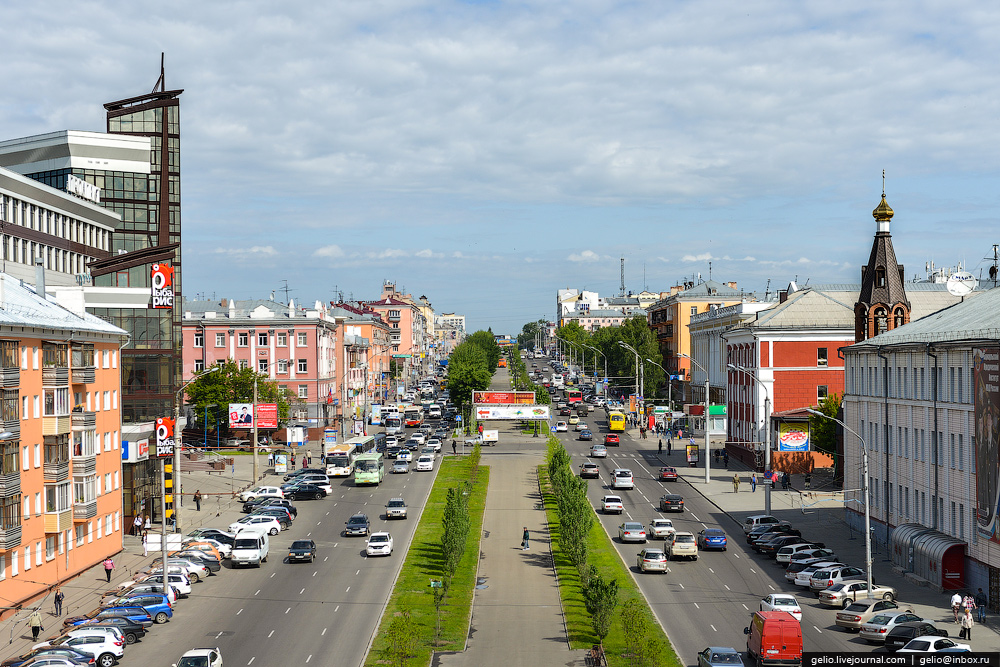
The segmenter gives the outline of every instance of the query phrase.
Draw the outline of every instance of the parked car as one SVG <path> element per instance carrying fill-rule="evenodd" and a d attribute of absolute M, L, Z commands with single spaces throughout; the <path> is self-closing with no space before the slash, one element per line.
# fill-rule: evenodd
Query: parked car
<path fill-rule="evenodd" d="M 281 529 L 284 530 L 288 529 L 291 525 L 291 516 L 285 508 L 274 508 L 266 507 L 255 511 L 248 516 L 254 517 L 259 516 L 276 518 Z"/>
<path fill-rule="evenodd" d="M 890 652 L 895 652 L 902 648 L 913 639 L 920 637 L 937 636 L 948 637 L 948 630 L 937 628 L 934 622 L 927 620 L 897 623 L 887 633 L 884 640 L 885 649 Z"/>
<path fill-rule="evenodd" d="M 589 478 L 600 479 L 600 468 L 596 463 L 590 462 L 586 462 L 580 465 L 580 478 Z"/>
<path fill-rule="evenodd" d="M 676 482 L 678 478 L 676 468 L 668 466 L 663 466 L 665 467 L 660 467 L 658 477 L 659 481 L 669 481 Z"/>
<path fill-rule="evenodd" d="M 684 512 L 684 501 L 681 495 L 675 494 L 664 494 L 659 500 L 659 507 L 660 511 L 667 511 Z"/>
<path fill-rule="evenodd" d="M 801 621 L 802 615 L 801 607 L 795 596 L 787 594 L 775 593 L 764 597 L 760 602 L 759 607 L 759 611 L 782 611 L 790 613 L 796 620 Z"/>
<path fill-rule="evenodd" d="M 875 598 L 866 598 L 851 603 L 849 606 L 835 615 L 835 625 L 849 630 L 860 631 L 862 625 L 881 612 L 899 610 L 897 602 Z M 911 612 L 913 610 L 905 610 Z"/>
<path fill-rule="evenodd" d="M 790 557 L 788 565 L 804 561 L 820 559 L 833 561 L 837 560 L 837 556 L 833 550 L 828 548 L 823 548 L 819 549 L 809 549 L 796 553 Z"/>
<path fill-rule="evenodd" d="M 293 541 L 289 548 L 288 562 L 302 561 L 314 562 L 317 550 L 315 542 L 311 539 L 301 539 Z"/>
<path fill-rule="evenodd" d="M 176 589 L 181 597 L 188 597 L 192 590 L 191 581 L 187 574 L 180 572 L 170 572 L 167 576 L 167 580 L 170 587 Z M 162 585 L 163 577 L 162 573 L 150 574 L 140 577 L 137 581 L 141 584 L 158 584 Z"/>
<path fill-rule="evenodd" d="M 716 528 L 706 528 L 699 531 L 697 538 L 697 547 L 702 550 L 715 549 L 726 551 L 727 547 L 727 537 L 723 530 Z"/>
<path fill-rule="evenodd" d="M 811 559 L 791 562 L 785 570 L 785 579 L 791 582 L 795 582 L 796 578 L 807 568 L 814 566 L 820 566 L 837 563 L 838 561 L 825 558 L 813 558 Z M 808 576 L 804 585 L 808 586 Z M 814 572 L 816 568 L 809 572 Z"/>
<path fill-rule="evenodd" d="M 821 605 L 832 607 L 844 608 L 859 598 L 881 598 L 887 600 L 894 600 L 896 596 L 896 589 L 890 586 L 873 584 L 871 593 L 869 596 L 867 580 L 847 580 L 835 584 L 819 592 L 818 598 Z"/>
<path fill-rule="evenodd" d="M 642 572 L 653 571 L 666 572 L 668 566 L 666 554 L 660 548 L 647 548 L 640 551 L 637 555 L 637 568 Z"/>
<path fill-rule="evenodd" d="M 366 556 L 374 556 L 378 555 L 391 556 L 393 551 L 393 540 L 391 536 L 388 532 L 377 532 L 371 534 L 367 542 L 366 551 Z"/>
<path fill-rule="evenodd" d="M 65 646 L 89 655 L 93 657 L 99 667 L 113 667 L 124 654 L 124 640 L 115 638 L 108 634 L 97 630 L 84 633 L 75 633 L 55 639 L 50 642 L 34 645 L 33 650 L 45 646 Z"/>
<path fill-rule="evenodd" d="M 920 637 L 913 639 L 904 646 L 896 651 L 905 653 L 914 652 L 924 653 L 931 652 L 971 652 L 971 648 L 969 644 L 962 644 L 954 642 L 951 639 L 935 636 L 930 636 Z"/>
<path fill-rule="evenodd" d="M 120 630 L 125 641 L 126 645 L 130 645 L 143 638 L 147 632 L 146 628 L 139 624 L 125 617 L 114 617 L 116 618 L 96 619 L 90 620 L 76 626 L 77 628 L 98 627 L 115 627 Z"/>
<path fill-rule="evenodd" d="M 675 532 L 672 521 L 669 519 L 654 518 L 650 522 L 647 533 L 649 537 L 654 538 L 666 539 L 669 534 Z"/>
<path fill-rule="evenodd" d="M 96 661 L 92 655 L 81 651 L 74 647 L 63 645 L 57 645 L 43 644 L 16 657 L 12 657 L 0 662 L 0 667 L 21 667 L 36 657 L 64 658 L 72 662 L 61 664 L 77 665 L 95 665 Z M 35 665 L 48 667 L 45 660 L 32 661 Z"/>
<path fill-rule="evenodd" d="M 846 565 L 842 563 L 819 562 L 808 566 L 796 573 L 793 579 L 794 585 L 809 588 L 812 576 L 817 572 L 830 567 L 841 567 Z"/>
<path fill-rule="evenodd" d="M 760 514 L 749 516 L 745 519 L 743 525 L 744 533 L 746 534 L 750 533 L 753 529 L 771 524 L 777 524 L 782 522 L 778 518 L 771 515 Z"/>
<path fill-rule="evenodd" d="M 813 551 L 824 546 L 822 543 L 808 542 L 801 541 L 794 544 L 787 545 L 780 548 L 775 555 L 776 562 L 787 565 L 795 554 L 805 551 Z"/>
<path fill-rule="evenodd" d="M 223 667 L 223 661 L 220 649 L 216 648 L 198 648 L 187 651 L 182 656 L 172 667 Z"/>
<path fill-rule="evenodd" d="M 370 535 L 370 522 L 366 514 L 360 513 L 358 514 L 352 515 L 346 523 L 345 536 L 357 535 Z"/>
<path fill-rule="evenodd" d="M 97 619 L 103 620 L 108 618 L 123 617 L 141 625 L 146 628 L 153 624 L 152 616 L 141 606 L 130 606 L 126 607 L 116 606 L 105 606 L 94 609 L 86 614 L 68 617 L 63 620 L 63 627 L 67 628 L 85 623 L 90 620 Z"/>
<path fill-rule="evenodd" d="M 775 558 L 778 549 L 796 543 L 802 539 L 800 536 L 790 535 L 779 535 L 769 540 L 755 543 L 752 547 L 761 554 L 770 558 Z"/>
<path fill-rule="evenodd" d="M 884 642 L 888 632 L 898 624 L 907 622 L 924 621 L 921 617 L 915 613 L 906 611 L 907 612 L 892 612 L 880 613 L 872 617 L 866 622 L 861 625 L 859 637 L 871 644 L 880 644 Z"/>
<path fill-rule="evenodd" d="M 824 590 L 837 583 L 858 578 L 865 576 L 865 572 L 859 568 L 848 566 L 835 566 L 816 571 L 810 579 L 809 588 L 818 596 L 820 591 Z"/>
<path fill-rule="evenodd" d="M 742 667 L 743 663 L 741 655 L 735 648 L 729 647 L 709 647 L 698 653 L 698 667 Z"/>
<path fill-rule="evenodd" d="M 671 560 L 682 557 L 686 557 L 694 560 L 698 560 L 698 551 L 695 536 L 689 532 L 678 532 L 676 531 L 668 536 L 665 540 L 665 550 Z"/>
<path fill-rule="evenodd" d="M 244 530 L 251 530 L 257 532 L 265 532 L 273 536 L 278 534 L 282 530 L 282 526 L 277 518 L 270 516 L 249 515 L 229 525 L 229 532 L 238 533 Z"/>
<path fill-rule="evenodd" d="M 259 497 L 285 497 L 280 487 L 276 486 L 258 486 L 242 492 L 239 495 L 240 500 L 243 502 Z"/>
<path fill-rule="evenodd" d="M 620 514 L 624 511 L 622 501 L 620 496 L 612 495 L 605 495 L 602 500 L 602 510 L 604 514 L 615 513 Z"/>
<path fill-rule="evenodd" d="M 173 615 L 172 606 L 167 597 L 161 593 L 139 593 L 137 594 L 125 596 L 113 602 L 111 606 L 139 606 L 145 609 L 157 624 L 165 624 Z"/>
<path fill-rule="evenodd" d="M 624 522 L 619 527 L 619 540 L 622 542 L 637 542 L 646 543 L 646 534 L 644 526 L 638 522 Z"/>

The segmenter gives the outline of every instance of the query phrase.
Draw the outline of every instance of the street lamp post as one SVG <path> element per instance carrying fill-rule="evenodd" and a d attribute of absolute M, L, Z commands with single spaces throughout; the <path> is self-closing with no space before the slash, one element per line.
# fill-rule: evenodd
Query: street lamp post
<path fill-rule="evenodd" d="M 174 532 L 181 532 L 179 507 L 180 493 L 180 455 L 182 447 L 182 433 L 179 427 L 181 397 L 184 391 L 189 385 L 213 372 L 218 371 L 220 367 L 216 365 L 189 380 L 180 387 L 175 394 L 174 419 L 173 483 L 173 489 L 174 501 L 173 506 Z M 166 542 L 164 534 L 163 546 L 164 572 L 166 572 Z M 163 489 L 164 495 L 164 505 L 163 522 L 164 528 L 166 523 L 165 508 L 165 474 L 164 477 Z"/>
<path fill-rule="evenodd" d="M 710 446 L 709 423 L 710 399 L 710 378 L 707 370 L 689 355 L 677 352 L 677 356 L 686 358 L 690 361 L 706 375 L 705 384 L 704 423 L 705 432 L 704 436 L 705 446 L 705 482 L 707 485 L 710 481 Z"/>
<path fill-rule="evenodd" d="M 873 589 L 872 563 L 871 526 L 869 484 L 869 467 L 868 450 L 866 442 L 862 436 L 851 428 L 843 421 L 811 408 L 805 408 L 809 413 L 833 421 L 838 424 L 845 430 L 858 438 L 862 447 L 862 498 L 861 503 L 864 509 L 865 533 L 865 547 L 866 581 L 868 593 L 867 597 L 871 598 Z"/>
<path fill-rule="evenodd" d="M 640 387 L 640 375 L 642 371 L 642 367 L 639 353 L 632 347 L 622 341 L 618 341 L 618 344 L 622 347 L 630 351 L 636 356 L 636 400 L 639 401 L 642 394 Z M 638 418 L 638 404 L 637 407 L 636 405 Z"/>
<path fill-rule="evenodd" d="M 763 390 L 765 395 L 764 410 L 764 426 L 765 474 L 771 470 L 770 414 L 770 399 L 768 390 L 766 385 L 747 368 L 735 365 L 730 363 L 726 365 L 731 369 L 745 374 L 759 384 Z M 771 514 L 771 493 L 773 485 L 773 472 L 770 483 L 765 484 L 765 514 Z"/>
<path fill-rule="evenodd" d="M 672 399 L 672 387 L 670 379 L 670 374 L 665 367 L 649 358 L 646 358 L 646 361 L 660 368 L 667 376 L 668 388 L 668 409 L 669 415 L 667 423 L 665 424 L 665 428 L 669 428 L 671 424 L 673 416 Z"/>
<path fill-rule="evenodd" d="M 597 366 L 596 354 L 600 354 L 604 359 L 604 381 L 603 392 L 606 400 L 607 394 L 607 378 L 608 374 L 607 369 L 607 356 L 596 347 L 584 344 L 584 346 L 592 350 L 596 353 L 595 356 L 595 374 Z"/>

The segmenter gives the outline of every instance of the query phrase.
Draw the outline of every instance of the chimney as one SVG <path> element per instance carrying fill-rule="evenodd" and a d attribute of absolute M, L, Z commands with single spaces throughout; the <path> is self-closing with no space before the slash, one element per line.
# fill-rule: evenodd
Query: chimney
<path fill-rule="evenodd" d="M 45 293 L 45 278 L 44 261 L 42 257 L 38 256 L 34 257 L 35 270 L 36 294 L 40 296 L 43 300 L 46 298 Z"/>
<path fill-rule="evenodd" d="M 787 289 L 785 290 L 779 290 L 778 293 L 779 300 L 779 304 L 783 303 L 787 300 L 788 296 L 788 292 Z"/>

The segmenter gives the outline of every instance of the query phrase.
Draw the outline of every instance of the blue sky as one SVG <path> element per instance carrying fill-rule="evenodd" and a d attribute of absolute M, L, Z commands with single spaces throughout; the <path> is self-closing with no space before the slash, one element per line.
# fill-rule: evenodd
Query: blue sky
<path fill-rule="evenodd" d="M 66 129 L 103 130 L 103 103 L 149 91 L 158 76 L 159 53 L 166 51 L 167 88 L 182 88 L 184 293 L 230 298 L 263 297 L 287 283 L 299 301 L 375 298 L 386 278 L 445 312 L 466 313 L 469 328 L 516 333 L 524 322 L 553 315 L 555 289 L 574 286 L 613 294 L 619 287 L 619 257 L 626 257 L 626 289 L 664 290 L 694 275 L 734 281 L 749 292 L 806 282 L 856 281 L 869 252 L 884 168 L 895 246 L 908 277 L 923 273 L 925 262 L 984 271 L 998 232 L 999 5 L 979 2 L 617 2 L 607 1 L 425 2 L 419 0 L 307 3 L 236 2 L 106 3 L 50 1 L 0 5 L 5 93 L 0 99 L 0 139 Z"/>

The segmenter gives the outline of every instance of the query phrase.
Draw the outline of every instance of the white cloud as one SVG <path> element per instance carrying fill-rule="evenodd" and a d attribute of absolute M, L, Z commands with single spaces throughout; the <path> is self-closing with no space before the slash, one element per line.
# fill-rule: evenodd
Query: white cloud
<path fill-rule="evenodd" d="M 568 260 L 572 262 L 597 262 L 601 259 L 598 254 L 590 250 L 585 250 L 577 254 L 572 254 L 567 257 Z"/>
<path fill-rule="evenodd" d="M 396 259 L 409 257 L 411 252 L 401 249 L 388 248 L 375 252 L 375 251 L 367 253 L 367 257 L 371 259 Z"/>
<path fill-rule="evenodd" d="M 415 257 L 424 258 L 439 258 L 443 256 L 439 253 L 434 253 L 431 249 L 427 248 L 428 249 L 423 249 L 416 252 L 414 254 Z"/>
<path fill-rule="evenodd" d="M 225 254 L 233 256 L 239 256 L 243 257 L 254 256 L 274 256 L 278 254 L 276 250 L 271 246 L 253 246 L 246 248 L 220 248 L 213 251 L 217 254 Z"/>
<path fill-rule="evenodd" d="M 321 247 L 317 249 L 313 252 L 313 256 L 331 258 L 341 258 L 345 256 L 343 249 L 339 246 L 335 244 Z"/>

